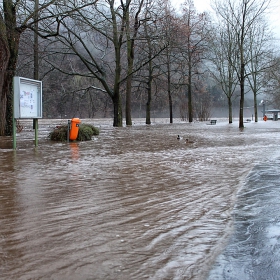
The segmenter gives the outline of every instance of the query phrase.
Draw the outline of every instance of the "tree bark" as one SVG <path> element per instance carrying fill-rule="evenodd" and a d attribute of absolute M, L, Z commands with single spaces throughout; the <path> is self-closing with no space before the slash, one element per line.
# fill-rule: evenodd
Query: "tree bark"
<path fill-rule="evenodd" d="M 15 75 L 17 62 L 18 54 L 18 50 L 19 34 L 15 34 L 18 32 L 15 32 L 13 37 L 14 41 L 10 46 L 10 53 L 11 53 L 9 61 L 8 66 L 5 73 L 5 79 L 3 87 L 3 92 L 5 96 L 6 94 L 6 107 L 5 118 L 6 122 L 5 127 L 5 135 L 7 136 L 11 136 L 13 132 L 13 78 Z"/>
<path fill-rule="evenodd" d="M 245 82 L 245 67 L 244 63 L 241 62 L 240 80 L 240 102 L 239 119 L 239 128 L 244 128 L 244 123 L 243 119 L 244 115 L 243 112 L 244 104 L 245 86 L 244 88 Z M 243 54 L 244 53 L 241 53 L 241 58 Z"/>
<path fill-rule="evenodd" d="M 192 110 L 193 112 L 192 103 L 192 78 L 191 63 L 189 63 L 188 76 L 188 87 L 187 85 L 188 91 L 188 114 L 189 122 L 193 122 L 193 114 Z M 189 59 L 191 59 L 190 57 Z"/>
<path fill-rule="evenodd" d="M 132 76 L 133 60 L 132 61 L 130 57 L 128 57 L 128 75 L 126 83 L 126 109 L 125 107 L 126 115 L 126 125 L 132 125 L 131 105 L 131 100 L 132 82 Z"/>
<path fill-rule="evenodd" d="M 126 1 L 127 6 L 126 9 L 127 9 L 125 14 L 126 26 L 127 47 L 127 60 L 128 66 L 127 70 L 126 91 L 126 105 L 125 109 L 126 117 L 126 125 L 132 125 L 131 108 L 131 101 L 132 81 L 132 76 L 134 57 L 134 38 L 131 39 L 130 32 L 130 20 L 129 7 L 129 3 L 130 2 Z"/>
<path fill-rule="evenodd" d="M 152 63 L 150 59 L 148 66 L 149 64 L 149 68 L 148 85 L 147 94 L 146 111 L 146 124 L 151 124 L 151 109 L 152 91 L 152 86 L 153 74 Z M 150 47 L 149 50 L 151 50 Z M 150 57 L 150 52 L 149 55 Z"/>
<path fill-rule="evenodd" d="M 120 92 L 120 86 L 121 68 L 122 70 L 121 61 L 121 46 L 123 41 L 123 37 L 125 26 L 125 21 L 124 17 L 123 20 L 120 31 L 118 31 L 118 24 L 116 16 L 116 12 L 114 6 L 114 1 L 112 1 L 111 3 L 110 1 L 110 6 L 112 18 L 113 30 L 113 40 L 115 51 L 115 67 L 114 88 L 113 93 L 111 97 L 113 102 L 114 111 L 114 115 L 113 126 L 116 127 L 122 127 L 122 102 Z M 125 10 L 124 13 L 125 15 Z"/>
<path fill-rule="evenodd" d="M 0 33 L 1 41 L 0 46 L 1 60 L 1 66 L 2 68 L 0 74 L 1 106 L 0 104 L 1 109 L 0 118 L 1 116 L 0 125 L 0 135 L 4 135 L 8 136 L 12 135 L 13 131 L 13 78 L 15 74 L 17 62 L 18 54 L 20 32 L 16 29 L 16 10 L 13 1 L 5 1 L 3 6 L 4 14 L 4 20 L 1 16 L 0 21 Z"/>
<path fill-rule="evenodd" d="M 113 98 L 111 99 L 113 100 L 114 114 L 113 126 L 116 127 L 122 127 L 122 106 L 121 97 L 119 93 L 115 93 Z"/>
<path fill-rule="evenodd" d="M 148 87 L 148 96 L 146 104 L 146 124 L 151 124 L 151 89 L 149 84 Z M 149 83 L 150 85 L 150 82 Z"/>
<path fill-rule="evenodd" d="M 254 114 L 255 122 L 258 122 L 258 108 L 257 99 L 257 95 L 254 91 Z"/>
<path fill-rule="evenodd" d="M 127 76 L 126 101 L 126 125 L 132 125 L 131 106 L 131 102 L 132 80 L 132 76 L 134 60 L 134 46 L 135 40 L 137 36 L 138 30 L 140 26 L 138 18 L 144 2 L 144 0 L 142 0 L 139 4 L 138 10 L 135 15 L 134 22 L 134 31 L 132 37 L 132 39 L 130 35 L 130 20 L 129 5 L 131 1 L 126 0 L 126 14 L 125 16 L 126 20 L 127 42 L 127 52 L 128 68 L 127 72 L 128 78 Z"/>
<path fill-rule="evenodd" d="M 167 67 L 167 76 L 168 86 L 167 84 L 168 90 L 169 107 L 170 121 L 170 123 L 173 123 L 173 108 L 172 103 L 171 86 L 171 81 L 170 64 L 170 59 L 169 54 L 168 52 Z"/>
<path fill-rule="evenodd" d="M 9 50 L 7 43 L 5 39 L 5 34 L 3 34 L 2 29 L 1 27 L 0 40 L 0 136 L 6 135 L 5 134 L 6 118 L 6 112 L 7 96 L 7 92 L 4 87 L 5 81 L 5 76 L 10 55 Z"/>
<path fill-rule="evenodd" d="M 228 107 L 229 121 L 230 125 L 233 121 L 233 120 L 232 117 L 233 119 L 232 110 L 232 103 L 231 96 L 229 96 L 228 99 Z"/>
<path fill-rule="evenodd" d="M 187 41 L 187 45 L 188 51 L 187 49 L 188 55 L 188 116 L 189 122 L 193 122 L 193 115 L 192 96 L 192 62 L 191 39 L 191 35 L 189 31 L 188 32 Z M 188 17 L 187 25 L 189 28 L 190 24 L 190 14 Z"/>

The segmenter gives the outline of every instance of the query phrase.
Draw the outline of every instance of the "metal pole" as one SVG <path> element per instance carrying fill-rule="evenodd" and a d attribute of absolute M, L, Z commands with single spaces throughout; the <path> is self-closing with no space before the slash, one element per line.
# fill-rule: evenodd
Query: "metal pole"
<path fill-rule="evenodd" d="M 13 149 L 16 150 L 16 120 L 13 116 Z"/>
<path fill-rule="evenodd" d="M 67 141 L 69 144 L 69 140 L 70 128 L 71 121 L 69 120 L 68 121 L 67 135 Z"/>
<path fill-rule="evenodd" d="M 36 118 L 37 119 L 33 119 L 35 130 L 35 147 L 38 147 L 38 119 Z"/>

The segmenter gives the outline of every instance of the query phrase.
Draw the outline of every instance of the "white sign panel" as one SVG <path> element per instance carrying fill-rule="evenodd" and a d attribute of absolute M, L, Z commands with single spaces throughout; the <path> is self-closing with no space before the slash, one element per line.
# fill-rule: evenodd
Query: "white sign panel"
<path fill-rule="evenodd" d="M 19 77 L 14 77 L 14 118 L 42 118 L 42 82 L 40 81 Z"/>

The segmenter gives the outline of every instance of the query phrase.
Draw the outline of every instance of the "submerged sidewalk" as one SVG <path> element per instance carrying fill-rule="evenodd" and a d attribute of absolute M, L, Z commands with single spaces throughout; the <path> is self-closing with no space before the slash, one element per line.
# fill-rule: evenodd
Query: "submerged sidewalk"
<path fill-rule="evenodd" d="M 238 279 L 246 280 L 247 279 L 262 279 L 275 280 L 280 279 L 280 184 L 280 158 L 261 164 L 253 168 L 246 180 L 245 185 L 238 194 L 236 206 L 233 211 L 234 225 L 234 231 L 225 250 L 218 258 L 208 277 L 209 280 L 225 279 L 229 280 Z"/>

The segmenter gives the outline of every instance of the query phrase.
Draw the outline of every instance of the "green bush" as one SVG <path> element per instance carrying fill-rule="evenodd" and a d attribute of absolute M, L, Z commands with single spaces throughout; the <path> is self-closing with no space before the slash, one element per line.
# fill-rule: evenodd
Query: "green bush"
<path fill-rule="evenodd" d="M 78 137 L 77 136 L 77 141 L 84 141 L 91 140 L 92 136 L 95 135 L 99 135 L 99 130 L 92 125 L 86 124 L 81 124 L 79 128 Z"/>
<path fill-rule="evenodd" d="M 67 141 L 67 133 L 68 125 L 60 125 L 62 126 L 57 126 L 51 133 L 50 131 L 49 137 L 51 140 L 56 141 Z"/>
<path fill-rule="evenodd" d="M 99 130 L 95 127 L 93 125 L 87 124 L 80 124 L 77 140 L 78 141 L 86 141 L 91 140 L 93 135 L 99 135 Z M 68 125 L 60 125 L 62 126 L 58 126 L 49 134 L 49 138 L 54 141 L 67 141 L 67 133 Z"/>

